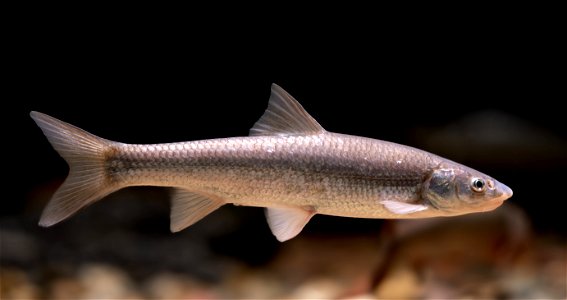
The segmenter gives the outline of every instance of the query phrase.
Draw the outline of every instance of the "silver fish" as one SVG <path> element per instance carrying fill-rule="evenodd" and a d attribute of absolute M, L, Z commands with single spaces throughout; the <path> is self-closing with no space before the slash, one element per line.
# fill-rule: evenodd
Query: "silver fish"
<path fill-rule="evenodd" d="M 50 226 L 65 219 L 84 207 L 119 189 L 131 186 L 156 186 L 173 187 L 171 215 L 171 231 L 176 232 L 190 226 L 226 203 L 248 206 L 265 207 L 269 227 L 279 241 L 285 241 L 295 237 L 315 214 L 364 218 L 420 218 L 442 216 L 453 216 L 495 209 L 513 194 L 510 188 L 487 175 L 452 161 L 418 149 L 385 141 L 325 131 L 303 108 L 294 98 L 277 85 L 273 84 L 267 110 L 251 129 L 249 136 L 163 144 L 126 144 L 100 138 L 76 127 L 39 112 L 31 112 L 31 116 L 43 132 L 53 147 L 67 162 L 70 169 L 68 177 L 55 193 L 43 212 L 39 225 Z"/>

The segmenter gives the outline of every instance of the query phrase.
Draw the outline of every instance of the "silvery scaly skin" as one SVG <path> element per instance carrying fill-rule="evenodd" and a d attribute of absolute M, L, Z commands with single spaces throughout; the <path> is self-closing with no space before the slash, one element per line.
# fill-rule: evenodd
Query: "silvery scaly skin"
<path fill-rule="evenodd" d="M 462 165 L 421 150 L 399 144 L 367 138 L 327 132 L 309 115 L 297 101 L 274 83 L 267 111 L 250 131 L 250 136 L 153 145 L 127 144 L 102 139 L 73 126 L 41 113 L 32 112 L 31 116 L 42 130 L 52 145 L 70 166 L 69 176 L 53 196 L 42 215 L 40 225 L 49 226 L 65 219 L 83 207 L 119 189 L 130 186 L 161 186 L 174 188 L 171 215 L 171 231 L 178 231 L 190 226 L 221 206 L 228 203 L 247 206 L 265 207 L 269 226 L 278 240 L 283 241 L 295 237 L 315 214 L 365 218 L 420 218 L 442 216 L 452 216 L 495 209 L 513 194 L 511 189 L 486 175 Z"/>

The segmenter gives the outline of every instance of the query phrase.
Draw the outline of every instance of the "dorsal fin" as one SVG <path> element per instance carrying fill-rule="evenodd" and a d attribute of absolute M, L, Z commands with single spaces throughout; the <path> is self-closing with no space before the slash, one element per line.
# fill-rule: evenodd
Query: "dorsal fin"
<path fill-rule="evenodd" d="M 272 84 L 268 107 L 261 118 L 258 120 L 250 130 L 250 136 L 256 136 L 279 135 L 307 135 L 323 133 L 325 131 L 321 125 L 312 117 L 304 109 L 295 99 L 284 90 L 276 84 Z"/>

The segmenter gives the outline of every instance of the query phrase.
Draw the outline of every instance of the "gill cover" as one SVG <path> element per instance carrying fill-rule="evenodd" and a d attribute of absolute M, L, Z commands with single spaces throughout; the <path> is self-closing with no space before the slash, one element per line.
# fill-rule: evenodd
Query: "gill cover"
<path fill-rule="evenodd" d="M 460 206 L 459 204 L 456 187 L 456 178 L 462 176 L 463 172 L 462 170 L 450 168 L 441 168 L 433 171 L 424 183 L 422 191 L 422 197 L 430 203 L 434 207 L 438 209 L 446 210 Z"/>

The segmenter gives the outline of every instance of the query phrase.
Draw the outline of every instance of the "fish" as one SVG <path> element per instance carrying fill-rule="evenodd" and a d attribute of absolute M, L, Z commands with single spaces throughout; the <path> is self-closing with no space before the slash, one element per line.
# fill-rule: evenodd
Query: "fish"
<path fill-rule="evenodd" d="M 45 227 L 53 225 L 71 216 L 81 209 L 120 189 L 133 186 L 158 186 L 171 188 L 170 230 L 176 232 L 185 229 L 226 204 L 264 208 L 269 228 L 278 241 L 286 241 L 298 235 L 315 214 L 360 218 L 401 219 L 453 216 L 493 210 L 514 194 L 510 188 L 491 177 L 466 166 L 416 148 L 381 140 L 326 131 L 302 106 L 297 100 L 276 84 L 272 84 L 268 107 L 246 136 L 157 144 L 127 144 L 100 138 L 79 128 L 34 110 L 30 114 L 52 146 L 69 166 L 69 174 L 43 210 L 39 225 Z"/>

